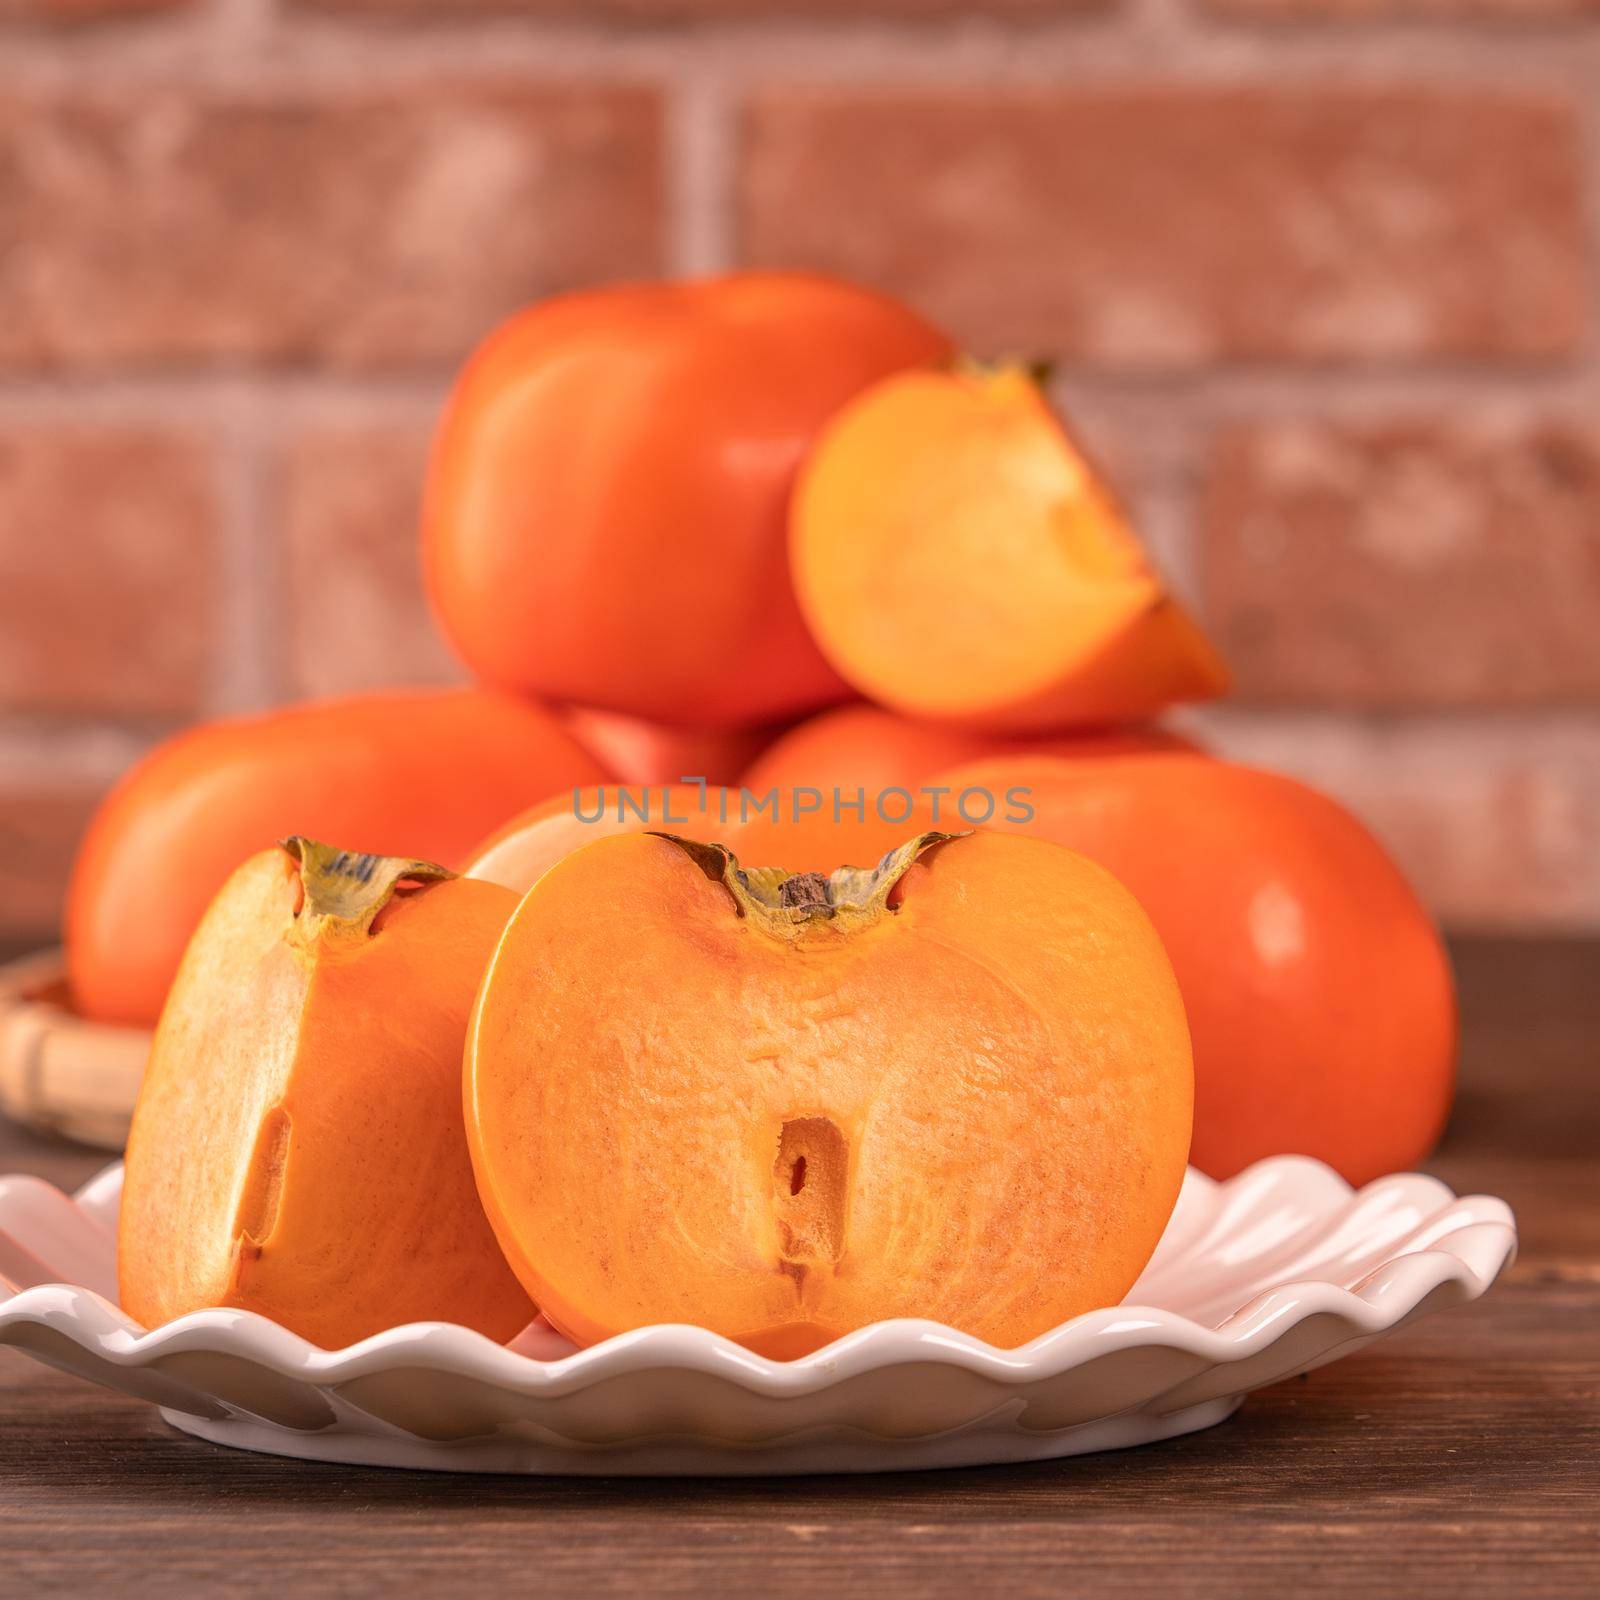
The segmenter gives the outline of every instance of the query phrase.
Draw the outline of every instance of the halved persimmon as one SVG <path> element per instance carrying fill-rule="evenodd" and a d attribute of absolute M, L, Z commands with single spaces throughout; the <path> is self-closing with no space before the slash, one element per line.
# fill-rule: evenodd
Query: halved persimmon
<path fill-rule="evenodd" d="M 770 1356 L 793 1357 L 884 1317 L 931 1317 L 1001 1346 L 1017 1346 L 1081 1311 L 1121 1300 L 1156 1245 L 1181 1185 L 1191 1128 L 1192 1072 L 1185 1018 L 1169 962 L 1144 912 L 1114 878 L 1077 855 L 1041 840 L 980 833 L 916 837 L 875 870 L 798 874 L 742 869 L 725 848 L 656 834 L 615 835 L 572 853 L 542 876 L 512 917 L 479 992 L 465 1056 L 466 1126 L 482 1200 L 509 1261 L 549 1318 L 581 1343 L 658 1321 L 701 1324 Z"/>
<path fill-rule="evenodd" d="M 133 1318 L 152 1327 L 196 1309 L 223 1306 L 255 1311 L 330 1349 L 411 1320 L 449 1320 L 506 1340 L 533 1318 L 534 1309 L 500 1254 L 477 1197 L 460 1115 L 461 1057 L 473 994 L 516 897 L 495 885 L 459 880 L 424 862 L 352 854 L 295 838 L 246 860 L 217 895 L 189 946 L 157 1028 L 128 1143 L 118 1245 L 121 1305 Z"/>
<path fill-rule="evenodd" d="M 511 818 L 478 846 L 462 871 L 465 877 L 496 883 L 523 895 L 552 866 L 580 848 L 612 835 L 665 830 L 704 841 L 725 841 L 737 830 L 737 791 L 730 811 L 725 791 L 690 785 L 635 786 L 602 785 L 563 792 Z"/>
<path fill-rule="evenodd" d="M 779 863 L 786 871 L 828 871 L 841 863 L 869 867 L 911 834 L 936 828 L 942 816 L 926 799 L 908 793 L 866 797 L 841 805 L 819 788 L 772 788 L 761 790 L 668 785 L 647 787 L 599 786 L 563 793 L 513 818 L 477 847 L 463 873 L 525 894 L 551 866 L 584 846 L 615 835 L 662 831 L 700 841 L 724 844 L 742 857 Z M 952 804 L 941 813 L 947 827 L 958 814 Z"/>
<path fill-rule="evenodd" d="M 821 435 L 801 474 L 790 516 L 791 565 L 801 609 L 829 661 L 860 693 L 909 716 L 1003 730 L 1112 725 L 1149 718 L 1176 701 L 1212 698 L 1227 688 L 1227 671 L 1204 635 L 1168 593 L 1110 493 L 1055 418 L 1034 379 L 1021 367 L 963 367 L 888 377 L 847 405 Z"/>

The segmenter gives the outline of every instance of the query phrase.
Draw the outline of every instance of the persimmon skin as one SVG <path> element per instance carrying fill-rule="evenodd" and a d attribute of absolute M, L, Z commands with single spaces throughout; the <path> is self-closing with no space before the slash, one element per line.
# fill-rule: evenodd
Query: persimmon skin
<path fill-rule="evenodd" d="M 1209 699 L 1226 691 L 1230 679 L 1219 655 L 1161 582 L 1112 494 L 1054 416 L 1035 379 L 1020 367 L 960 367 L 890 376 L 852 401 L 824 429 L 798 481 L 790 517 L 791 569 L 800 606 L 824 654 L 858 693 L 908 716 L 989 731 L 1037 732 L 1141 723 L 1180 701 Z"/>
<path fill-rule="evenodd" d="M 197 929 L 158 1025 L 129 1139 L 117 1244 L 122 1309 L 149 1328 L 202 1308 L 227 1307 L 258 1313 L 327 1348 L 340 1348 L 392 1326 L 415 1321 L 452 1320 L 502 1342 L 514 1336 L 536 1313 L 498 1250 L 477 1198 L 460 1113 L 460 1054 L 477 983 L 517 899 L 492 885 L 453 879 L 412 887 L 382 906 L 368 927 L 309 928 L 307 887 L 284 848 L 254 854 L 229 878 Z"/>
<path fill-rule="evenodd" d="M 740 782 L 759 794 L 773 787 L 812 786 L 828 792 L 837 786 L 852 795 L 861 786 L 870 796 L 896 787 L 915 791 L 945 769 L 979 760 L 1044 755 L 1066 758 L 1200 749 L 1193 741 L 1173 731 L 1154 727 L 1089 730 L 1077 734 L 1015 735 L 991 734 L 908 718 L 866 702 L 824 710 L 777 737 L 745 770 Z"/>
<path fill-rule="evenodd" d="M 771 742 L 773 730 L 711 730 L 686 728 L 586 707 L 568 707 L 560 718 L 578 742 L 591 752 L 617 782 L 632 787 L 679 785 L 686 779 L 700 779 L 712 785 L 736 784 L 742 771 Z"/>
<path fill-rule="evenodd" d="M 1046 842 L 988 833 L 947 839 L 904 867 L 921 840 L 874 880 L 879 898 L 802 912 L 755 868 L 714 877 L 707 850 L 653 835 L 610 836 L 564 858 L 520 902 L 481 986 L 466 1047 L 464 1094 L 468 1141 L 485 1209 L 513 1268 L 554 1324 L 583 1344 L 655 1322 L 694 1322 L 776 1359 L 798 1357 L 872 1321 L 925 1315 L 1007 1348 L 1127 1293 L 1161 1235 L 1182 1182 L 1193 1101 L 1188 1039 L 1172 969 L 1143 911 L 1108 873 Z"/>
<path fill-rule="evenodd" d="M 419 855 L 453 865 L 504 818 L 557 790 L 604 779 L 604 769 L 541 706 L 495 691 L 471 689 L 388 693 L 326 700 L 203 724 L 164 742 L 131 769 L 103 801 L 81 843 L 70 883 L 65 921 L 68 976 L 74 1005 L 86 1018 L 139 1026 L 154 1025 L 191 933 L 229 874 L 265 841 L 296 834 L 338 839 L 375 854 Z"/>
<path fill-rule="evenodd" d="M 1105 865 L 1138 896 L 1162 936 L 1184 994 L 1194 1048 L 1196 1097 L 1193 1162 L 1212 1177 L 1227 1178 L 1257 1160 L 1286 1152 L 1324 1160 L 1354 1185 L 1419 1164 L 1439 1141 L 1453 1096 L 1457 1027 L 1453 981 L 1447 954 L 1428 914 L 1381 845 L 1340 805 L 1293 779 L 1219 760 L 1171 754 L 1067 763 L 1042 759 L 1003 768 L 1006 780 L 1027 786 L 1034 817 L 1018 829 L 1066 845 Z M 946 774 L 941 782 L 984 784 L 1000 776 L 994 763 L 980 763 Z"/>
<path fill-rule="evenodd" d="M 587 290 L 547 300 L 513 317 L 479 347 L 458 380 L 437 435 L 424 509 L 424 565 L 434 610 L 457 652 L 479 679 L 547 697 L 688 726 L 726 728 L 767 724 L 843 697 L 843 686 L 815 648 L 794 604 L 785 555 L 786 507 L 794 473 L 817 430 L 850 397 L 886 374 L 949 356 L 946 338 L 889 297 L 824 276 L 751 271 L 700 281 Z"/>

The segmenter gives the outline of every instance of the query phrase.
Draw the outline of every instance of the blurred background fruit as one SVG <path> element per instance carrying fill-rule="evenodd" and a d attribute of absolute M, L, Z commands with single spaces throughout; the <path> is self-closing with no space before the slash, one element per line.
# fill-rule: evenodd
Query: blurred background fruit
<path fill-rule="evenodd" d="M 71 855 L 93 805 L 136 756 L 188 722 L 324 695 L 463 676 L 426 613 L 415 534 L 430 435 L 461 360 L 502 321 L 550 293 L 746 266 L 831 270 L 897 296 L 977 355 L 1052 358 L 1051 396 L 1106 468 L 1172 586 L 1231 664 L 1235 697 L 1181 718 L 1220 754 L 1292 773 L 1335 795 L 1373 828 L 1451 930 L 1600 928 L 1600 447 L 1594 215 L 1600 181 L 1572 47 L 1593 24 L 1511 0 L 1482 0 L 1483 20 L 1407 0 L 1385 7 L 1184 3 L 1164 30 L 1132 3 L 1097 5 L 1089 22 L 1033 0 L 986 6 L 883 4 L 868 23 L 829 0 L 608 0 L 587 9 L 507 2 L 490 21 L 440 0 L 280 5 L 13 0 L 0 61 L 6 111 L 0 295 L 0 940 L 19 950 L 55 940 Z"/>
<path fill-rule="evenodd" d="M 880 377 L 953 354 L 949 341 L 909 308 L 865 288 L 814 275 L 755 272 L 690 283 L 600 289 L 546 300 L 509 320 L 471 355 L 449 400 L 435 443 L 423 521 L 427 585 L 443 629 L 468 667 L 483 680 L 532 694 L 703 728 L 739 728 L 777 720 L 845 695 L 799 617 L 789 585 L 786 543 L 790 487 L 806 449 L 841 405 Z"/>
<path fill-rule="evenodd" d="M 1387 23 L 1363 16 L 1293 39 L 1272 19 L 1194 15 L 1160 38 L 1118 5 L 1094 23 L 1113 65 L 1083 77 L 1074 38 L 1035 17 L 886 14 L 867 30 L 829 10 L 496 21 L 510 51 L 488 71 L 464 16 L 311 19 L 292 7 L 75 7 L 72 30 L 22 0 L 0 212 L 15 243 L 0 279 L 0 866 L 0 941 L 20 951 L 55 939 L 69 860 L 97 800 L 146 752 L 159 751 L 90 828 L 70 924 L 87 1011 L 146 1017 L 223 856 L 223 812 L 264 828 L 288 760 L 235 780 L 246 800 L 195 800 L 215 861 L 131 825 L 184 806 L 129 801 L 191 741 L 228 740 L 229 720 L 323 696 L 463 679 L 429 612 L 416 544 L 430 440 L 443 413 L 426 518 L 434 603 L 464 661 L 529 697 L 509 721 L 541 731 L 518 770 L 492 773 L 416 714 L 384 785 L 451 835 L 369 838 L 371 799 L 305 827 L 317 776 L 274 832 L 362 830 L 344 843 L 460 858 L 527 806 L 598 781 L 747 777 L 760 787 L 917 786 L 953 764 L 986 758 L 1009 784 L 1033 755 L 1088 759 L 1193 738 L 1219 760 L 1181 767 L 1239 848 L 1276 780 L 1236 780 L 1228 760 L 1281 769 L 1328 792 L 1370 827 L 1450 931 L 1600 928 L 1600 448 L 1592 423 L 1593 166 L 1581 96 L 1549 57 L 1510 61 L 1499 30 L 1451 33 L 1452 83 L 1365 62 Z M 1071 445 L 991 455 L 964 430 L 891 429 L 827 498 L 828 573 L 870 547 L 896 569 L 850 580 L 922 599 L 898 618 L 819 624 L 848 676 L 901 706 L 971 720 L 963 733 L 859 704 L 802 628 L 783 553 L 787 491 L 810 439 L 863 390 L 973 395 L 928 367 L 957 348 L 982 361 L 1050 359 L 1054 373 L 1036 394 L 1014 365 L 980 431 L 1049 440 L 1060 417 Z M 1005 554 L 1038 477 L 1062 484 L 1092 455 L 1106 466 L 1049 536 L 1152 602 L 1064 671 L 1041 570 Z M 747 851 L 798 866 L 869 858 L 904 819 L 755 818 Z M 1342 899 L 1317 914 L 1358 950 L 1418 921 L 1353 844 Z M 137 862 L 182 860 L 199 900 L 175 911 L 143 877 L 110 872 L 119 833 Z M 1255 843 L 1345 835 L 1316 803 L 1268 808 Z M 1048 660 L 1037 681 L 933 661 L 951 642 Z M 1230 701 L 1176 705 L 1157 731 L 1064 733 L 1066 725 L 1131 722 L 1219 687 L 1202 640 L 1234 669 Z M 1223 83 L 1190 59 L 1222 34 L 1249 42 Z M 1421 1070 L 1403 1126 L 1421 1139 L 1440 1081 Z M 1111 484 L 1162 580 L 1145 595 L 1144 554 L 1115 534 Z M 1156 816 L 1144 769 L 1103 812 Z M 973 460 L 1022 462 L 993 493 L 955 470 Z M 814 41 L 803 88 L 785 81 L 796 26 Z M 583 39 L 557 75 L 546 64 L 549 29 Z M 1179 650 L 1122 649 L 1154 617 Z M 1085 664 L 1132 661 L 1084 698 Z"/>
<path fill-rule="evenodd" d="M 1432 1150 L 1444 1126 L 1454 1088 L 1456 1012 L 1449 962 L 1430 917 L 1391 860 L 1366 830 L 1335 802 L 1286 777 L 1195 755 L 1163 754 L 1073 761 L 979 762 L 940 776 L 955 791 L 1024 784 L 1034 816 L 1015 825 L 998 814 L 990 826 L 1050 839 L 1097 860 L 1133 890 L 1161 933 L 1184 995 L 1194 1047 L 1196 1083 L 1193 1163 L 1219 1179 L 1285 1149 L 1317 1156 L 1356 1184 L 1418 1165 Z"/>
<path fill-rule="evenodd" d="M 589 708 L 568 707 L 559 716 L 576 739 L 589 750 L 616 781 L 626 786 L 676 785 L 686 778 L 700 778 L 713 785 L 737 783 L 748 764 L 770 743 L 776 730 L 768 727 L 722 731 L 686 728 Z"/>
<path fill-rule="evenodd" d="M 213 896 L 241 862 L 286 835 L 299 834 L 374 854 L 416 856 L 454 867 L 498 823 L 537 798 L 606 776 L 602 768 L 546 710 L 492 690 L 438 690 L 352 697 L 202 725 L 158 747 L 119 782 L 86 834 L 73 876 L 66 920 L 69 985 L 79 1013 L 98 1021 L 150 1025 L 155 1021 L 186 944 Z"/>
<path fill-rule="evenodd" d="M 826 790 L 861 785 L 871 790 L 919 787 L 944 768 L 987 757 L 1038 754 L 1067 757 L 1198 747 L 1173 730 L 1148 726 L 1040 736 L 995 734 L 910 719 L 865 702 L 826 710 L 777 736 L 743 774 L 742 783 L 759 795 L 770 787 L 810 786 Z"/>
<path fill-rule="evenodd" d="M 1219 655 L 1169 592 L 1107 486 L 1060 423 L 1032 372 L 1013 364 L 985 367 L 963 362 L 889 377 L 856 397 L 823 427 L 796 483 L 790 522 L 791 571 L 803 614 L 826 657 L 858 692 L 902 713 L 988 730 L 1043 732 L 1145 721 L 1179 702 L 1213 700 L 1226 692 L 1230 678 Z"/>

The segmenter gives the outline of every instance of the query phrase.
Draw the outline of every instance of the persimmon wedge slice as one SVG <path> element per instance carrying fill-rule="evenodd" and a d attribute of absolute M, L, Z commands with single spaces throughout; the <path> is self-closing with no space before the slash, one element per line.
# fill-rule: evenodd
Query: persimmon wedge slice
<path fill-rule="evenodd" d="M 485 1210 L 515 1272 L 552 1321 L 582 1343 L 655 1322 L 698 1323 L 771 1357 L 795 1357 L 880 1318 L 931 1317 L 1001 1346 L 1017 1346 L 1081 1311 L 1121 1300 L 1154 1248 L 1180 1189 L 1191 1128 L 1192 1071 L 1186 1023 L 1169 962 L 1143 911 L 1114 878 L 1077 855 L 1039 840 L 984 833 L 918 836 L 871 870 L 820 874 L 741 869 L 726 848 L 653 833 L 611 836 L 550 867 L 514 913 L 481 988 L 466 1046 L 467 1134 Z"/>
<path fill-rule="evenodd" d="M 889 377 L 846 406 L 821 435 L 801 475 L 791 514 L 789 555 L 800 605 L 826 657 L 857 690 L 902 714 L 1000 731 L 1127 724 L 1151 717 L 1173 702 L 1211 698 L 1226 690 L 1229 675 L 1216 651 L 1164 587 L 1118 505 L 1052 413 L 1034 379 L 1021 367 L 961 367 Z"/>
<path fill-rule="evenodd" d="M 477 981 L 517 898 L 497 885 L 459 880 L 426 862 L 354 854 L 296 838 L 246 860 L 219 892 L 189 945 L 156 1032 L 129 1139 L 117 1244 L 122 1308 L 148 1327 L 207 1306 L 259 1312 L 320 1345 L 335 1349 L 394 1325 L 421 1320 L 452 1320 L 504 1341 L 530 1322 L 535 1311 L 501 1255 L 477 1199 L 460 1116 L 461 1055 Z"/>

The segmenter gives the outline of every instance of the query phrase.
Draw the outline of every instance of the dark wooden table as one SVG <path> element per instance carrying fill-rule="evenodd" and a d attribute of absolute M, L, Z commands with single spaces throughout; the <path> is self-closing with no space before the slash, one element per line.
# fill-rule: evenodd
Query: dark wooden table
<path fill-rule="evenodd" d="M 1498 1192 L 1517 1208 L 1523 1243 L 1519 1264 L 1483 1303 L 1444 1314 L 1335 1365 L 1255 1395 L 1232 1421 L 1203 1434 L 1127 1452 L 1038 1465 L 875 1478 L 660 1482 L 462 1477 L 311 1465 L 232 1452 L 169 1432 L 152 1410 L 0 1351 L 0 1593 L 416 1593 L 783 1595 L 1364 1595 L 1600 1596 L 1600 943 L 1470 942 L 1457 948 L 1465 1015 L 1462 1091 L 1448 1139 L 1432 1167 L 1456 1188 Z M 32 1170 L 66 1186 L 94 1171 L 102 1157 L 0 1129 L 0 1170 Z"/>

